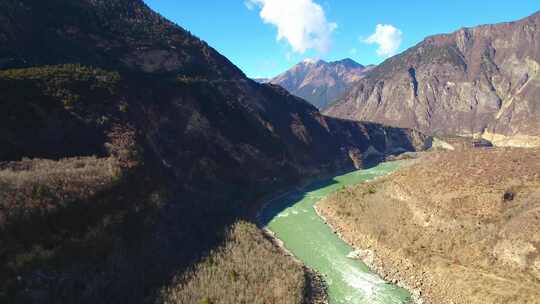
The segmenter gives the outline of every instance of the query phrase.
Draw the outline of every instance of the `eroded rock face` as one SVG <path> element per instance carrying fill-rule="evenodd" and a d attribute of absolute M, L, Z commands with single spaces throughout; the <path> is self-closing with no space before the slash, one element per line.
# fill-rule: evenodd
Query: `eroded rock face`
<path fill-rule="evenodd" d="M 293 94 L 306 100 L 321 110 L 347 92 L 353 83 L 361 78 L 375 66 L 364 67 L 351 59 L 346 59 L 333 62 L 326 62 L 321 60 L 307 59 L 275 78 L 265 81 L 281 86 Z"/>
<path fill-rule="evenodd" d="M 324 113 L 344 118 L 372 121 L 393 125 L 418 129 L 431 134 L 482 136 L 498 145 L 527 146 L 539 146 L 540 130 L 540 77 L 540 12 L 521 21 L 462 29 L 452 34 L 432 36 L 402 54 L 389 59 L 369 73 L 364 79 L 360 80 L 348 94 Z"/>

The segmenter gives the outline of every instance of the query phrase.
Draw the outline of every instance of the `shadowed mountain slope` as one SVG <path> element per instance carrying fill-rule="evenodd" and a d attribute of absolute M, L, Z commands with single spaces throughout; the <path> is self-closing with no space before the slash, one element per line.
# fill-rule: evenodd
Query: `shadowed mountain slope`
<path fill-rule="evenodd" d="M 387 154 L 423 148 L 429 141 L 427 137 L 414 131 L 324 117 L 313 106 L 273 85 L 262 85 L 246 78 L 242 72 L 205 43 L 152 11 L 140 0 L 53 0 L 49 1 L 9 0 L 0 2 L 0 139 L 0 302 L 19 303 L 152 303 L 160 287 L 219 245 L 229 224 L 252 213 L 262 196 L 317 174 L 350 169 L 381 160 Z"/>

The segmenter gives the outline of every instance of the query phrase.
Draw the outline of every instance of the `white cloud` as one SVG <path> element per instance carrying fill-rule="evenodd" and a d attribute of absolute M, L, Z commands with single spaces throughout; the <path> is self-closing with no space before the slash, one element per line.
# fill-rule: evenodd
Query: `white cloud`
<path fill-rule="evenodd" d="M 337 24 L 327 21 L 323 8 L 312 0 L 246 0 L 246 6 L 249 8 L 255 5 L 261 8 L 260 15 L 264 22 L 276 26 L 278 31 L 277 41 L 287 40 L 294 52 L 303 53 L 309 49 L 315 49 L 322 52 L 328 51 L 330 46 L 332 32 L 337 28 Z"/>
<path fill-rule="evenodd" d="M 369 44 L 378 44 L 377 54 L 382 57 L 388 58 L 396 54 L 402 42 L 402 32 L 397 28 L 391 25 L 378 24 L 376 27 L 376 31 L 369 37 L 363 41 Z"/>

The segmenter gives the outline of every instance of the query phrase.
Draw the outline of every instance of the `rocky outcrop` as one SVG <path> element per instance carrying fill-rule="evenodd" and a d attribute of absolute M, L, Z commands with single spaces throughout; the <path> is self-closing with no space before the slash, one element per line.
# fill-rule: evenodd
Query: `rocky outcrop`
<path fill-rule="evenodd" d="M 384 62 L 355 84 L 351 91 L 325 112 L 330 115 L 345 118 L 371 121 L 403 127 L 414 128 L 430 134 L 445 135 L 461 135 L 483 137 L 499 145 L 524 146 L 536 146 L 540 144 L 540 108 L 539 104 L 540 90 L 540 12 L 516 22 L 459 29 L 456 33 L 429 37 L 416 46 Z"/>
<path fill-rule="evenodd" d="M 318 108 L 323 109 L 340 97 L 350 89 L 352 83 L 362 78 L 373 66 L 364 67 L 351 59 L 346 59 L 333 62 L 326 62 L 322 60 L 314 59 L 307 59 L 282 74 L 268 80 L 268 82 L 282 86 L 292 94 L 297 96 L 303 98 Z"/>

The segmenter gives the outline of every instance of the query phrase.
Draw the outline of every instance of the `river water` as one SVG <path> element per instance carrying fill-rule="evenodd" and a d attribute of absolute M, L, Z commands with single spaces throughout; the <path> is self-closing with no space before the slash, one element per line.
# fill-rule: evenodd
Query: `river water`
<path fill-rule="evenodd" d="M 367 266 L 360 261 L 346 258 L 353 249 L 336 235 L 315 212 L 314 205 L 327 195 L 345 186 L 360 183 L 390 173 L 398 168 L 399 163 L 385 163 L 370 169 L 357 171 L 314 183 L 301 190 L 293 191 L 271 202 L 263 211 L 261 215 L 261 220 L 284 244 L 287 249 L 307 266 L 322 274 L 328 287 L 328 291 L 331 304 L 350 304 L 381 303 L 388 304 L 409 303 L 410 295 L 406 290 L 387 283 L 377 275 L 371 272 Z"/>

